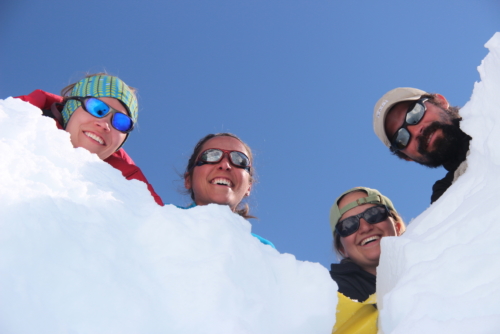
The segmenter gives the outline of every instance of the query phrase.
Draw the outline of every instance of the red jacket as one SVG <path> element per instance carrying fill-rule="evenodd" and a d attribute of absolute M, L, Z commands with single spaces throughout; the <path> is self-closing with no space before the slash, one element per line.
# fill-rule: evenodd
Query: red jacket
<path fill-rule="evenodd" d="M 163 206 L 163 202 L 159 196 L 154 190 L 152 186 L 148 181 L 140 169 L 133 161 L 123 148 L 121 148 L 105 160 L 103 160 L 115 168 L 121 171 L 124 177 L 128 180 L 134 179 L 139 180 L 147 184 L 147 186 L 151 194 L 159 205 Z M 31 94 L 16 97 L 31 104 L 43 110 L 50 110 L 52 105 L 55 103 L 61 103 L 63 99 L 61 96 L 45 92 L 41 90 L 34 90 Z M 62 125 L 56 120 L 56 125 L 62 130 Z"/>

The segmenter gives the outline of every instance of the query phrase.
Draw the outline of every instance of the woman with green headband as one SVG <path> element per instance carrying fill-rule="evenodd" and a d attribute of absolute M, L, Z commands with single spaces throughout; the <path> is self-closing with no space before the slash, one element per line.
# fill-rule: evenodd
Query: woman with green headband
<path fill-rule="evenodd" d="M 336 200 L 330 211 L 330 223 L 333 233 L 335 250 L 342 259 L 339 264 L 332 264 L 330 273 L 332 278 L 338 285 L 338 294 L 337 317 L 333 333 L 353 333 L 376 334 L 378 313 L 376 306 L 376 272 L 381 253 L 380 242 L 383 237 L 400 236 L 405 230 L 405 225 L 395 209 L 390 199 L 384 196 L 377 190 L 364 187 L 355 187 L 341 194 Z"/>
<path fill-rule="evenodd" d="M 17 97 L 42 109 L 44 115 L 54 118 L 58 127 L 70 133 L 71 142 L 75 148 L 81 147 L 86 149 L 114 167 L 120 170 L 126 179 L 136 179 L 146 183 L 150 192 L 159 206 L 164 204 L 139 168 L 135 165 L 133 161 L 121 147 L 136 124 L 138 116 L 138 104 L 134 89 L 128 86 L 119 78 L 103 73 L 89 75 L 79 81 L 64 88 L 61 92 L 62 97 L 39 90 L 35 91 L 28 95 Z"/>

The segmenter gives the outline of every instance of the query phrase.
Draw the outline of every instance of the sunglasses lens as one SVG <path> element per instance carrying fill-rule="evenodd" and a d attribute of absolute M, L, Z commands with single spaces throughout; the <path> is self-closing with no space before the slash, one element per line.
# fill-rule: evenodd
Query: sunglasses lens
<path fill-rule="evenodd" d="M 426 109 L 423 103 L 417 102 L 419 103 L 416 103 L 412 110 L 408 110 L 406 117 L 406 123 L 410 125 L 414 125 L 420 122 L 424 114 Z"/>
<path fill-rule="evenodd" d="M 230 153 L 230 156 L 233 164 L 239 167 L 245 168 L 249 166 L 250 164 L 249 158 L 244 154 L 240 152 L 234 151 Z"/>
<path fill-rule="evenodd" d="M 397 150 L 401 150 L 407 147 L 408 144 L 410 139 L 410 133 L 404 128 L 402 128 L 398 130 L 393 139 L 392 142 L 393 147 L 397 149 Z"/>
<path fill-rule="evenodd" d="M 364 219 L 370 224 L 375 224 L 384 221 L 388 216 L 388 212 L 386 208 L 382 206 L 376 206 L 366 210 L 363 215 L 363 219 Z"/>
<path fill-rule="evenodd" d="M 108 105 L 98 99 L 94 98 L 89 98 L 85 100 L 85 106 L 87 111 L 94 116 L 98 118 L 101 118 L 105 116 L 109 113 L 110 109 Z"/>
<path fill-rule="evenodd" d="M 346 237 L 352 234 L 358 230 L 359 226 L 359 218 L 355 216 L 351 216 L 341 221 L 336 225 L 336 229 L 340 236 L 342 237 Z"/>
<path fill-rule="evenodd" d="M 128 116 L 124 114 L 119 112 L 115 112 L 112 119 L 112 126 L 117 130 L 123 132 L 127 132 L 131 130 L 133 126 L 133 122 L 131 118 Z"/>
<path fill-rule="evenodd" d="M 216 162 L 220 161 L 223 155 L 223 152 L 217 149 L 208 149 L 201 154 L 200 159 L 201 161 L 208 162 Z"/>
<path fill-rule="evenodd" d="M 425 113 L 426 109 L 424 102 L 428 100 L 425 99 L 424 100 L 420 100 L 415 103 L 412 108 L 409 108 L 406 114 L 405 123 L 396 133 L 393 137 L 391 150 L 395 151 L 400 150 L 406 148 L 410 140 L 411 135 L 406 128 L 406 125 L 415 125 L 419 123 L 423 117 Z"/>
<path fill-rule="evenodd" d="M 337 233 L 342 237 L 346 237 L 354 233 L 359 229 L 360 223 L 360 218 L 363 218 L 367 223 L 372 224 L 376 224 L 388 219 L 389 213 L 386 207 L 380 205 L 372 207 L 357 215 L 348 217 L 345 219 L 337 223 L 336 228 Z"/>

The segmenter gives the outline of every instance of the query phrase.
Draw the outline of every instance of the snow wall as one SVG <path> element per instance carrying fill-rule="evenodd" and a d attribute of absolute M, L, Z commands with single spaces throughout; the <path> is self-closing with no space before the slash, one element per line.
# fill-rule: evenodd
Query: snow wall
<path fill-rule="evenodd" d="M 332 280 L 327 269 L 316 263 L 297 261 L 292 255 L 282 254 L 250 235 L 251 224 L 224 206 L 212 205 L 185 210 L 169 205 L 163 207 L 157 206 L 143 182 L 125 180 L 120 172 L 84 149 L 74 149 L 70 143 L 69 134 L 56 128 L 53 119 L 42 117 L 40 110 L 20 100 L 9 98 L 0 102 L 0 333 L 190 333 L 330 333 L 335 321 L 336 295 L 337 286 Z"/>
<path fill-rule="evenodd" d="M 481 82 L 475 84 L 471 100 L 459 111 L 462 117 L 461 128 L 472 137 L 467 171 L 446 192 L 442 197 L 411 223 L 403 236 L 396 238 L 384 238 L 382 242 L 382 258 L 378 268 L 377 287 L 380 332 L 386 333 L 500 333 L 500 124 L 500 33 L 496 33 L 485 45 L 490 51 L 479 67 Z"/>

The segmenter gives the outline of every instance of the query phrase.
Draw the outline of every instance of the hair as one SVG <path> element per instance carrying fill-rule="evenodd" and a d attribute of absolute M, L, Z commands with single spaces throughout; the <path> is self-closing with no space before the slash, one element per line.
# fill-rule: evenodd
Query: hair
<path fill-rule="evenodd" d="M 197 159 L 201 152 L 203 145 L 208 141 L 213 138 L 220 137 L 230 137 L 240 141 L 246 150 L 248 154 L 250 161 L 250 167 L 249 171 L 250 177 L 250 183 L 253 184 L 256 182 L 255 174 L 255 170 L 253 164 L 253 155 L 251 150 L 249 146 L 238 137 L 236 135 L 229 133 L 219 133 L 215 134 L 209 134 L 204 137 L 198 141 L 194 148 L 193 152 L 188 161 L 188 163 L 183 176 L 185 180 L 187 178 L 192 178 L 194 169 L 196 165 Z M 241 201 L 237 206 L 234 212 L 247 219 L 256 217 L 249 213 L 250 209 L 247 203 L 242 204 Z M 195 194 L 192 188 L 187 191 L 193 201 L 195 201 Z"/>
<path fill-rule="evenodd" d="M 456 106 L 450 106 L 446 109 L 443 108 L 436 97 L 436 93 L 428 93 L 430 94 L 422 95 L 421 98 L 429 98 L 428 102 L 440 108 L 445 111 L 448 115 L 452 117 L 452 120 L 456 120 L 456 125 L 460 124 L 458 122 L 462 120 L 462 118 L 459 114 L 459 112 L 460 108 Z M 399 150 L 393 152 L 391 153 L 401 159 L 405 160 L 408 158 L 407 155 Z M 388 111 L 390 112 L 395 106 L 395 105 Z"/>
<path fill-rule="evenodd" d="M 341 236 L 334 229 L 333 236 L 333 244 L 334 250 L 341 259 L 343 259 L 341 262 L 346 259 L 345 255 L 341 252 L 342 247 L 341 240 L 340 241 Z M 406 229 L 404 222 L 402 218 L 395 210 L 389 209 L 390 218 L 393 218 L 395 224 L 399 222 L 401 226 L 400 231 L 400 235 L 404 233 Z M 357 191 L 360 192 L 367 193 L 362 190 Z M 337 200 L 340 201 L 341 199 Z"/>

